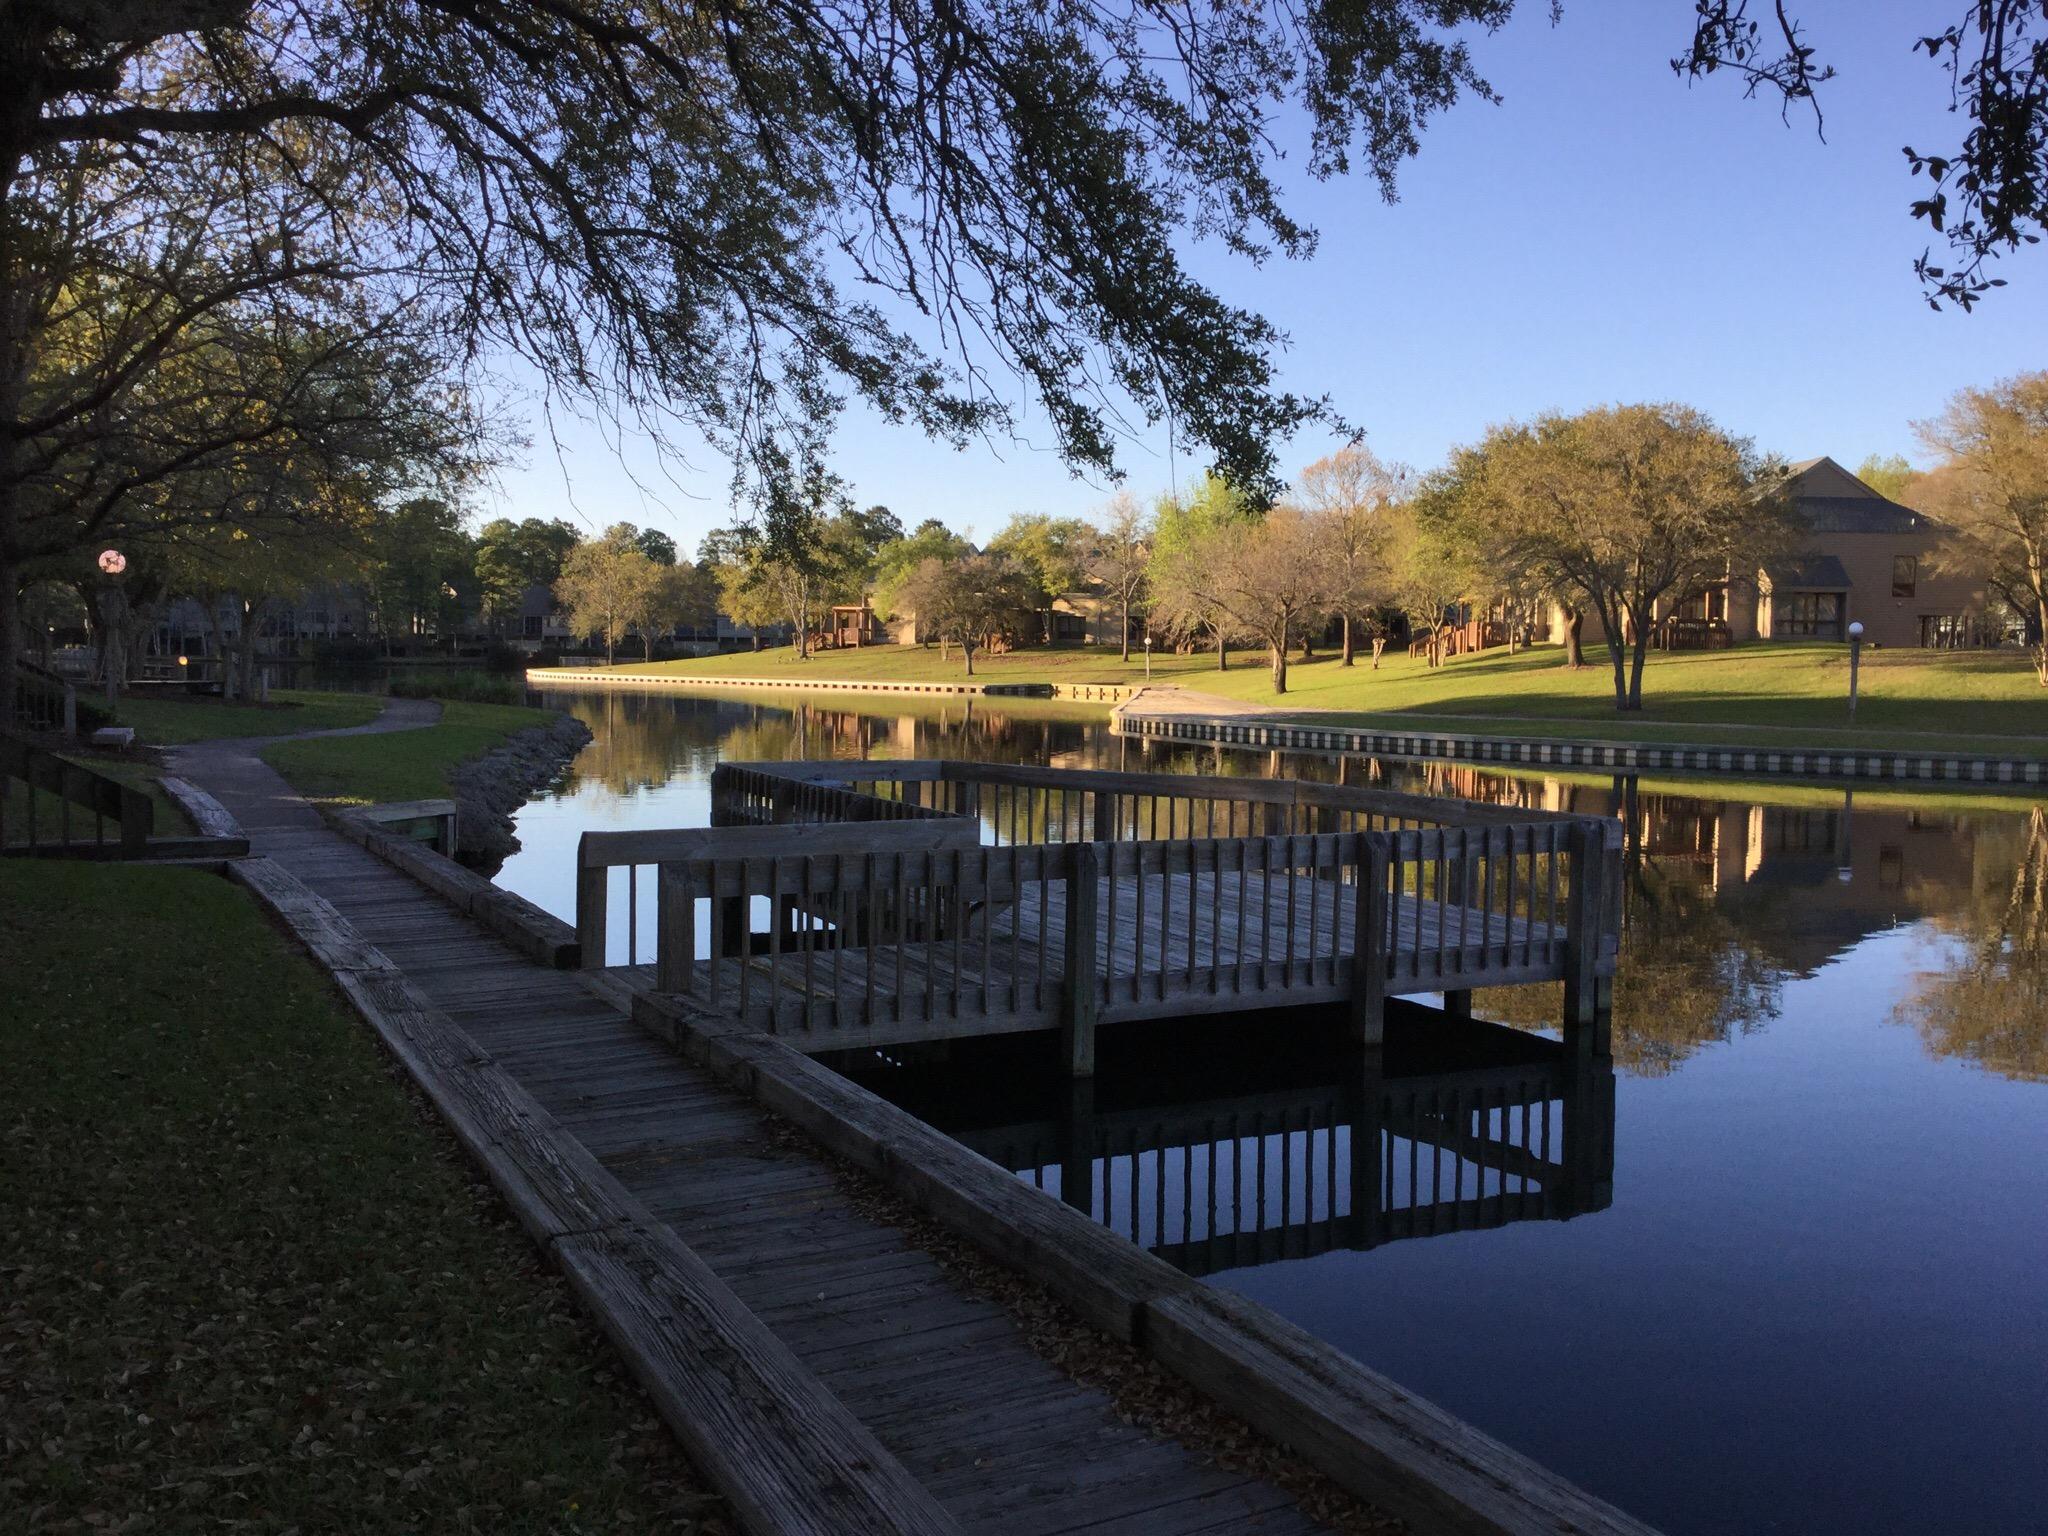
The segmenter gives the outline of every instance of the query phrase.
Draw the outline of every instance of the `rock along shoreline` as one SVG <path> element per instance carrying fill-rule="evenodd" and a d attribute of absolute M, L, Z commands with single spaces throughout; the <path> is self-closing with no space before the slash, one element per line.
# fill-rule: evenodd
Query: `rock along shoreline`
<path fill-rule="evenodd" d="M 459 856 L 462 862 L 487 874 L 494 873 L 521 844 L 513 830 L 513 814 L 529 801 L 535 791 L 555 781 L 594 735 L 581 720 L 560 713 L 548 725 L 524 728 L 490 751 L 451 770 L 448 777 L 458 806 Z"/>

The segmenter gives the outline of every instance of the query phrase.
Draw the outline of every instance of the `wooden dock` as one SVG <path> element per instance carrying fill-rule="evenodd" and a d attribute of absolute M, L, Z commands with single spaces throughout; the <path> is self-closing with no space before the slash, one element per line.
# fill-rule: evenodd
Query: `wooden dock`
<path fill-rule="evenodd" d="M 761 1024 L 709 1011 L 628 955 L 597 975 L 570 970 L 604 903 L 585 863 L 579 935 L 366 817 L 328 827 L 255 758 L 195 751 L 182 772 L 242 819 L 259 858 L 236 867 L 372 1021 L 604 1326 L 693 1456 L 753 1532 L 1288 1533 L 1327 1529 L 1266 1474 L 1139 1424 L 1035 1347 L 1019 1317 L 900 1225 L 898 1200 L 1045 1287 L 1087 1322 L 1417 1530 L 1644 1535 L 1646 1528 L 1257 1308 L 1208 1288 L 830 1070 Z M 789 973 L 856 953 L 786 936 L 824 933 L 828 910 L 852 933 L 939 950 L 1029 937 L 1002 880 L 929 885 L 897 902 L 868 887 L 869 917 L 858 922 L 818 887 L 816 866 L 740 898 L 747 949 L 716 964 L 768 961 L 771 998 Z M 915 864 L 920 839 L 957 861 L 977 826 L 919 788 L 854 809 Z M 712 975 L 711 940 L 733 896 L 693 898 L 694 934 L 670 905 L 661 930 L 672 947 L 690 936 L 690 975 Z M 1342 930 L 1342 898 L 1295 875 L 1293 889 L 1318 911 L 1294 942 Z M 1452 1140 L 1472 1129 L 1443 1101 L 1403 1123 Z M 1051 929 L 1085 934 L 1085 895 L 1060 909 L 1039 881 Z M 720 864 L 681 833 L 663 834 L 656 861 Z M 817 859 L 846 828 L 788 821 L 764 837 L 803 831 Z M 1040 922 L 1036 949 L 1048 966 L 1101 945 L 1056 946 Z M 765 785 L 787 807 L 843 792 Z M 1471 1166 L 1506 1166 L 1514 1150 L 1474 1148 Z M 1526 889 L 1507 906 L 1460 904 L 1528 920 Z M 1474 957 L 1516 933 L 1474 928 Z M 1294 970 L 1268 969 L 1269 991 L 1296 985 Z M 1526 1166 L 1517 1173 L 1563 1187 L 1562 1174 Z M 1571 1060 L 1596 1037 L 1583 1030 L 1564 1049 Z"/>
<path fill-rule="evenodd" d="M 1088 1072 L 1097 1028 L 1150 1018 L 1339 1004 L 1351 1009 L 1355 1039 L 1377 1041 L 1387 997 L 1442 992 L 1463 1012 L 1474 988 L 1564 983 L 1564 1025 L 1598 1054 L 1616 951 L 1618 828 L 1597 820 L 1297 782 L 1021 768 L 965 762 L 722 764 L 713 778 L 714 830 L 584 834 L 579 852 L 578 929 L 585 965 L 639 961 L 637 908 L 652 875 L 658 987 L 812 1050 L 830 1050 L 1011 1032 L 1059 1032 L 1071 1071 Z M 624 955 L 609 925 L 616 884 L 625 892 Z"/>

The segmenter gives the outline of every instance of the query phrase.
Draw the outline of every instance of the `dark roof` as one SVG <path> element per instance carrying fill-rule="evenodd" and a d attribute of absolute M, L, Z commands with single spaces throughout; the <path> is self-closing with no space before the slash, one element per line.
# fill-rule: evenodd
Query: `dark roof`
<path fill-rule="evenodd" d="M 1765 572 L 1773 590 L 1846 591 L 1853 585 L 1839 557 L 1831 555 L 1818 555 L 1801 560 L 1783 560 L 1766 565 Z"/>
<path fill-rule="evenodd" d="M 1924 515 L 1876 495 L 1864 497 L 1850 496 L 1794 495 L 1794 506 L 1797 514 L 1810 530 L 1817 533 L 1904 533 L 1929 530 L 1935 525 Z"/>

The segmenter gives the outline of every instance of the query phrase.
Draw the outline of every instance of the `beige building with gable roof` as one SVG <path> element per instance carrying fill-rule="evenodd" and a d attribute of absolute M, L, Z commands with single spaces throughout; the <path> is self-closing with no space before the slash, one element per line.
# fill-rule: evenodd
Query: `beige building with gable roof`
<path fill-rule="evenodd" d="M 1807 531 L 1802 550 L 1709 589 L 1676 608 L 1667 618 L 1672 644 L 1710 644 L 1756 640 L 1843 640 L 1851 623 L 1862 623 L 1865 643 L 1890 647 L 1964 647 L 1996 642 L 2002 629 L 1981 581 L 1948 568 L 1943 558 L 1944 527 L 1929 516 L 1891 501 L 1825 455 L 1792 466 L 1789 479 L 1793 513 Z"/>

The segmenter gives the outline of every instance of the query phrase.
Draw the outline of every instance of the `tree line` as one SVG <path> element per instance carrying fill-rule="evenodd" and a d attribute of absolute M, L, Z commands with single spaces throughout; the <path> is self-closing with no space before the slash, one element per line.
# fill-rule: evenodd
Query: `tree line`
<path fill-rule="evenodd" d="M 1494 427 L 1428 474 L 1382 460 L 1359 442 L 1315 462 L 1275 498 L 1249 492 L 1214 474 L 1147 507 L 1126 492 L 1111 498 L 1095 520 L 1018 514 L 980 550 L 935 519 L 906 534 L 881 507 L 861 514 L 831 476 L 816 477 L 806 500 L 780 509 L 773 533 L 746 526 L 713 536 L 704 549 L 728 612 L 752 622 L 790 624 L 802 656 L 826 606 L 867 600 L 881 618 L 914 615 L 920 636 L 958 646 L 971 676 L 975 651 L 1049 637 L 1056 600 L 1084 589 L 1113 612 L 1127 661 L 1134 621 L 1179 649 L 1211 648 L 1224 668 L 1234 646 L 1264 649 L 1276 695 L 1287 692 L 1289 663 L 1333 630 L 1343 666 L 1365 653 L 1376 668 L 1391 636 L 1406 632 L 1431 666 L 1443 663 L 1454 617 L 1478 606 L 1511 649 L 1558 614 L 1563 665 L 1584 666 L 1588 638 L 1603 644 L 1617 710 L 1641 709 L 1645 661 L 1663 620 L 1688 599 L 1804 552 L 1810 534 L 1787 499 L 1788 468 L 1688 405 L 1649 402 L 1546 415 Z M 1941 416 L 1915 429 L 1937 466 L 1923 475 L 1898 456 L 1864 464 L 1872 488 L 1933 515 L 1947 531 L 1937 564 L 1979 580 L 2029 643 L 2044 686 L 2048 671 L 2048 372 L 1958 393 Z"/>

